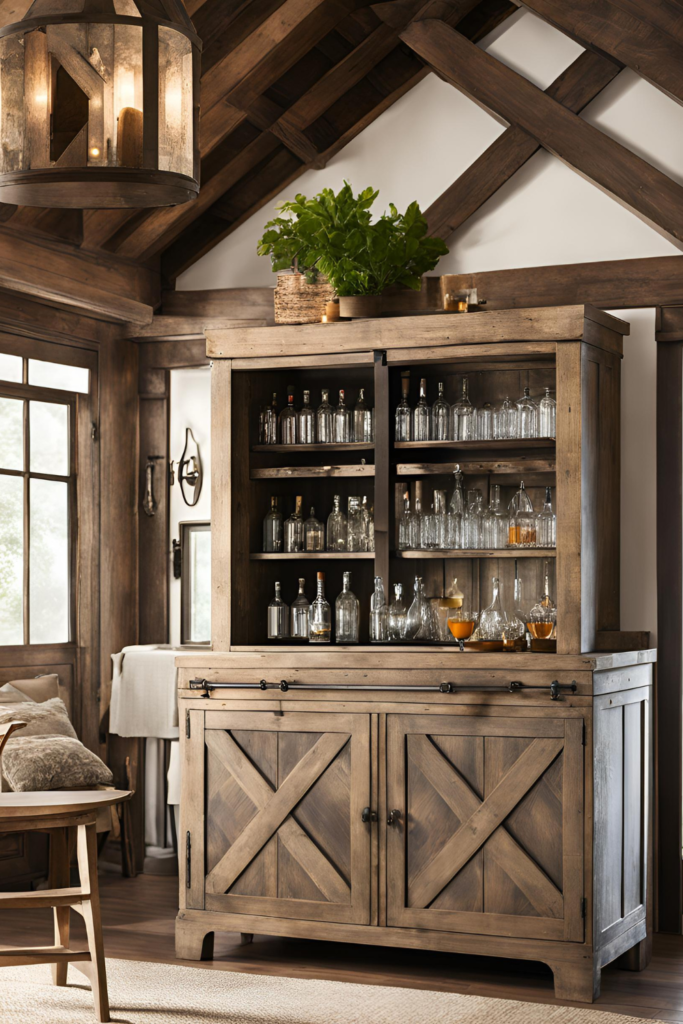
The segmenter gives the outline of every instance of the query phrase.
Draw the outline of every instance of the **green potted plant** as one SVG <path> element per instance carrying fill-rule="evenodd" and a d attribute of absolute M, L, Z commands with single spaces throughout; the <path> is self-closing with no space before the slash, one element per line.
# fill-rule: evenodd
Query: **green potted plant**
<path fill-rule="evenodd" d="M 388 211 L 373 223 L 370 209 L 379 193 L 368 187 L 356 196 L 347 182 L 338 193 L 326 188 L 311 200 L 300 194 L 279 208 L 284 215 L 268 223 L 258 246 L 258 254 L 271 256 L 274 271 L 295 265 L 309 276 L 317 272 L 323 274 L 340 300 L 340 315 L 345 316 L 376 316 L 381 311 L 382 295 L 390 288 L 420 289 L 422 275 L 432 270 L 448 249 L 443 240 L 427 236 L 428 225 L 416 201 L 411 203 L 402 215 L 392 203 Z"/>

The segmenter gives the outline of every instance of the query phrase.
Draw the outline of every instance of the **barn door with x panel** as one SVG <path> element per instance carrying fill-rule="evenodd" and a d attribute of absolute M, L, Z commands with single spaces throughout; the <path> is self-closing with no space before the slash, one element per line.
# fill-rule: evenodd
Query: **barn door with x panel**
<path fill-rule="evenodd" d="M 500 718 L 475 716 L 388 715 L 388 821 L 387 831 L 388 925 L 531 938 L 583 941 L 583 722 L 576 718 Z"/>
<path fill-rule="evenodd" d="M 370 828 L 363 810 L 370 804 L 370 719 L 367 714 L 207 711 L 204 723 L 205 872 L 203 897 L 206 910 L 320 921 L 367 924 L 370 910 Z"/>

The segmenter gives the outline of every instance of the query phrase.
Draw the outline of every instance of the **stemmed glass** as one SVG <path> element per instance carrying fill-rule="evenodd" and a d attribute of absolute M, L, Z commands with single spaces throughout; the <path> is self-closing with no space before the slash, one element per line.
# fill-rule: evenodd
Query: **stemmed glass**
<path fill-rule="evenodd" d="M 464 606 L 449 609 L 447 624 L 450 631 L 453 637 L 459 644 L 461 652 L 464 651 L 464 643 L 471 638 L 476 626 L 477 614 L 468 609 Z"/>

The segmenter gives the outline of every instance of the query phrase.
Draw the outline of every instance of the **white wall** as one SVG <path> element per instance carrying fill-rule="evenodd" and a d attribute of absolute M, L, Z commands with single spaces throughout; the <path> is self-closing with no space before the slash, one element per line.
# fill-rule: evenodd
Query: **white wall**
<path fill-rule="evenodd" d="M 325 186 L 339 188 L 345 178 L 358 190 L 369 184 L 381 190 L 375 212 L 381 212 L 391 200 L 402 208 L 416 198 L 424 209 L 504 131 L 505 125 L 455 89 L 431 75 L 389 109 L 322 169 L 308 171 L 183 275 L 176 284 L 179 289 L 203 289 L 275 284 L 268 259 L 256 257 L 256 242 L 279 201 L 299 191 L 311 195 Z M 681 246 L 555 158 L 542 150 L 448 240 L 451 251 L 439 264 L 438 272 L 480 271 L 552 264 L 678 254 Z M 653 522 L 655 509 L 655 364 L 654 313 L 650 310 L 625 310 L 617 314 L 632 323 L 632 335 L 626 342 L 623 368 L 622 465 L 622 626 L 626 629 L 656 629 L 655 531 L 644 526 Z M 581 115 L 588 121 L 683 183 L 683 111 L 679 105 L 631 72 L 623 71 Z M 522 9 L 487 38 L 481 46 L 544 89 L 582 52 L 578 45 L 528 12 Z"/>
<path fill-rule="evenodd" d="M 179 539 L 179 522 L 211 520 L 211 497 L 210 478 L 211 464 L 210 433 L 210 367 L 192 368 L 171 371 L 170 398 L 171 403 L 170 420 L 170 459 L 175 461 L 176 474 L 185 444 L 185 429 L 190 426 L 199 445 L 204 473 L 204 482 L 198 502 L 194 507 L 188 507 L 183 500 L 178 482 L 170 489 L 170 535 L 172 539 Z M 174 645 L 180 644 L 180 580 L 173 579 L 172 566 L 169 571 L 171 581 L 170 590 L 170 642 Z"/>

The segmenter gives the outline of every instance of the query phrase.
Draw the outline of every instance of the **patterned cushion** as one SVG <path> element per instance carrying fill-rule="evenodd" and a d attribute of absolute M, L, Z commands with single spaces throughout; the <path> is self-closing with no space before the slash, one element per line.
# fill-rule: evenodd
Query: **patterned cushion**
<path fill-rule="evenodd" d="M 102 784 L 110 784 L 113 780 L 112 773 L 97 755 L 86 748 L 77 738 L 64 735 L 41 735 L 25 736 L 25 729 L 8 741 L 2 759 L 3 774 L 13 791 L 41 791 L 68 788 L 77 789 Z"/>
<path fill-rule="evenodd" d="M 12 721 L 22 721 L 26 723 L 26 728 L 20 731 L 22 738 L 33 736 L 63 736 L 76 738 L 76 733 L 69 719 L 66 706 L 60 698 L 53 698 L 40 703 L 29 701 L 22 703 L 14 703 L 6 707 L 0 706 L 0 725 Z M 5 750 L 9 749 L 17 739 L 13 736 L 8 742 Z"/>

